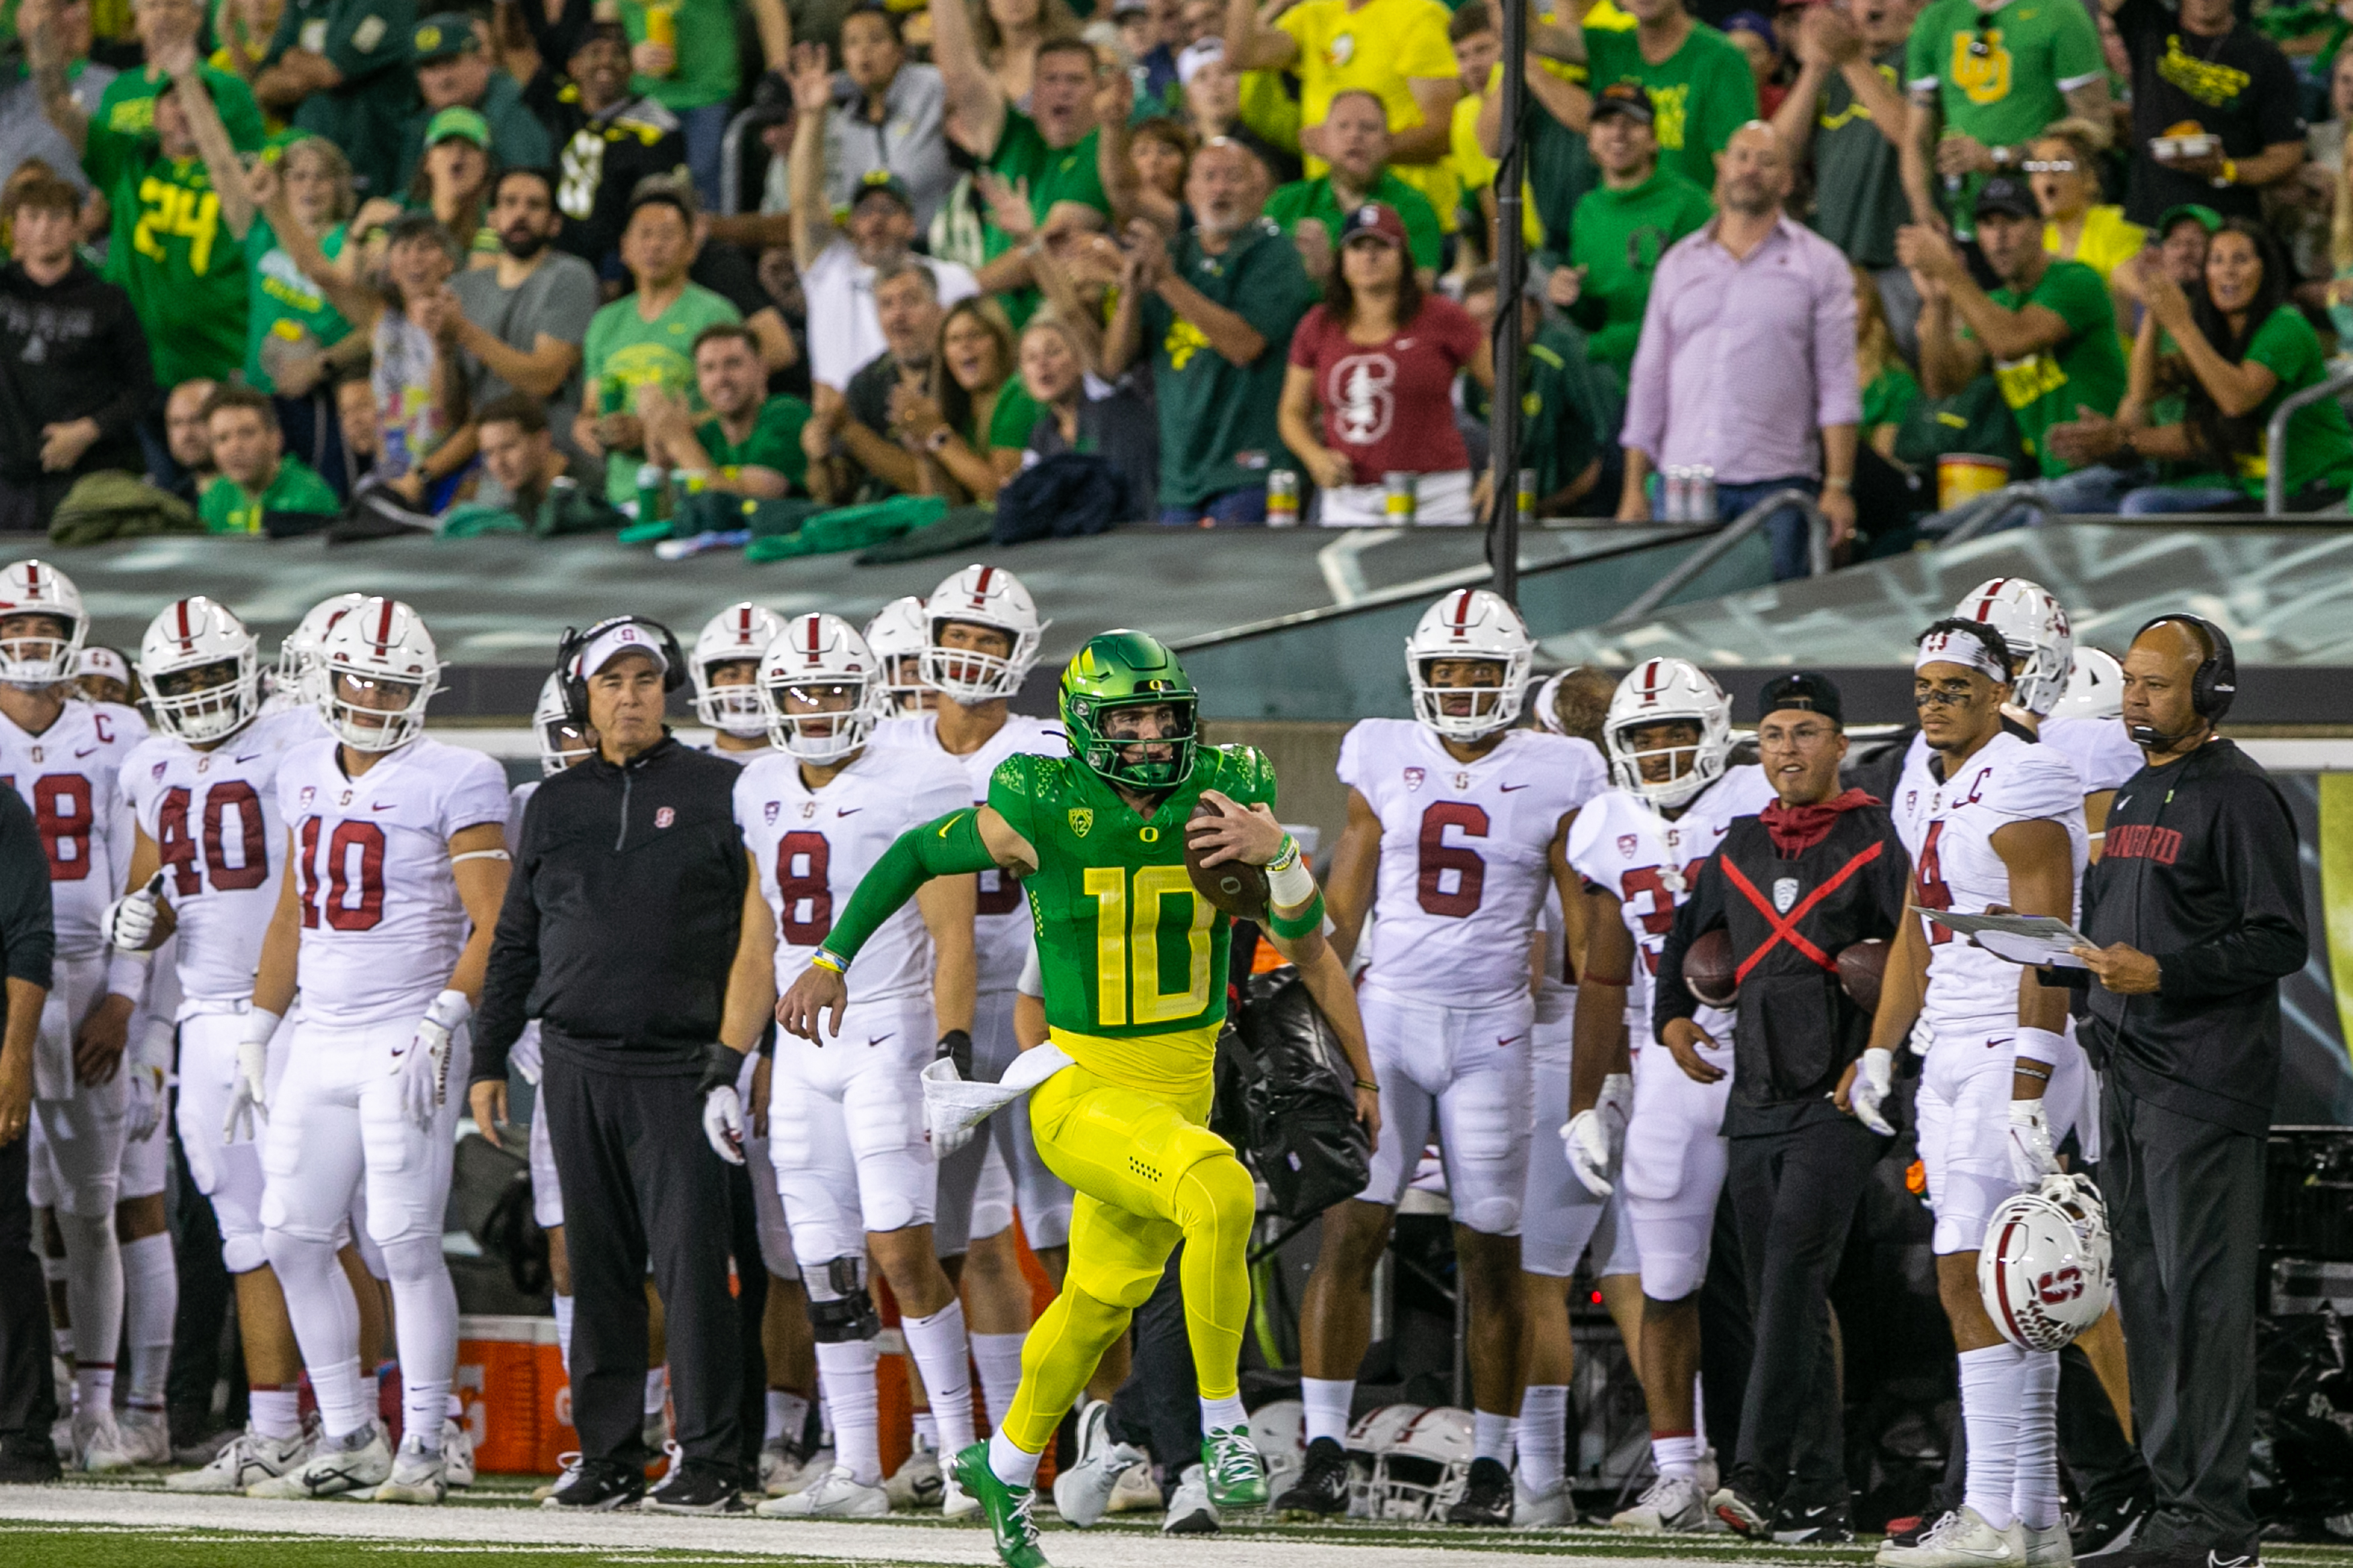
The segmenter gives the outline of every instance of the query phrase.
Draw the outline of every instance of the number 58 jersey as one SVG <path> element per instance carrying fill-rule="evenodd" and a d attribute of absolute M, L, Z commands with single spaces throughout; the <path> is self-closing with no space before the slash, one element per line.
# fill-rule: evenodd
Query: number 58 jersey
<path fill-rule="evenodd" d="M 1467 763 L 1456 760 L 1435 733 L 1415 721 L 1373 718 L 1356 724 L 1342 742 L 1338 778 L 1365 797 L 1382 825 L 1368 977 L 1393 990 L 1471 1008 L 1504 1003 L 1528 992 L 1530 943 L 1550 884 L 1549 848 L 1563 816 L 1582 807 L 1604 787 L 1605 769 L 1599 751 L 1585 741 L 1529 730 L 1511 731 L 1493 751 Z"/>
<path fill-rule="evenodd" d="M 807 788 L 796 758 L 776 751 L 745 765 L 733 788 L 734 817 L 776 926 L 776 971 L 780 990 L 789 984 L 807 964 L 863 878 L 902 833 L 970 805 L 970 787 L 963 768 L 942 752 L 913 747 L 869 748 L 818 791 Z M 858 1004 L 924 994 L 934 981 L 934 948 L 920 910 L 913 900 L 893 913 L 861 948 L 844 976 L 851 1002 Z"/>
<path fill-rule="evenodd" d="M 301 929 L 298 980 L 305 1019 L 341 1028 L 416 1019 L 448 984 L 470 927 L 457 888 L 448 841 L 469 827 L 506 823 L 509 796 L 502 768 L 484 753 L 423 738 L 383 757 L 356 780 L 343 773 L 338 742 L 322 737 L 294 747 L 279 765 L 278 810 L 293 838 Z"/>

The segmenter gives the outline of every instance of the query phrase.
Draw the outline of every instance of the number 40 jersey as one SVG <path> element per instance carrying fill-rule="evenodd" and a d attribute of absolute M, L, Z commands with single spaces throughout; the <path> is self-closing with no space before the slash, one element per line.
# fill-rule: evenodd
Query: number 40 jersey
<path fill-rule="evenodd" d="M 1599 793 L 1605 777 L 1599 752 L 1587 742 L 1530 730 L 1511 731 L 1493 750 L 1469 763 L 1457 761 L 1436 734 L 1417 721 L 1373 718 L 1353 726 L 1342 743 L 1337 776 L 1365 798 L 1382 825 L 1368 977 L 1391 989 L 1466 1007 L 1502 1004 L 1528 992 L 1530 945 L 1551 881 L 1548 850 L 1563 818 Z"/>

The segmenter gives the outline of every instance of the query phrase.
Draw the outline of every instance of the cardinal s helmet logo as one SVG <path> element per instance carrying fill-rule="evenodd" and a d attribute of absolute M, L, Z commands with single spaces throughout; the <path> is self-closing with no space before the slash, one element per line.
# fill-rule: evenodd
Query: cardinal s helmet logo
<path fill-rule="evenodd" d="M 2086 1289 L 2081 1268 L 2071 1264 L 2043 1274 L 2036 1281 L 2037 1297 L 2045 1305 L 2059 1305 L 2081 1298 Z"/>

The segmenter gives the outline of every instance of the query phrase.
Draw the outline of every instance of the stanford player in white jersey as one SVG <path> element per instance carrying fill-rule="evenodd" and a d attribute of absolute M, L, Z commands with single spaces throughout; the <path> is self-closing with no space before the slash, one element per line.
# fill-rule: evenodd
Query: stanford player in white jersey
<path fill-rule="evenodd" d="M 1602 782 L 1591 747 L 1540 731 L 1515 729 L 1534 646 L 1515 610 L 1492 592 L 1450 593 L 1425 613 L 1406 647 L 1417 721 L 1364 720 L 1344 739 L 1337 773 L 1351 792 L 1329 884 L 1335 947 L 1346 957 L 1370 912 L 1375 921 L 1360 1003 L 1380 1096 L 1382 1129 L 1365 1191 L 1328 1211 L 1300 1319 L 1307 1447 L 1301 1479 L 1273 1502 L 1282 1515 L 1315 1517 L 1340 1512 L 1346 1501 L 1345 1440 L 1356 1373 L 1370 1338 L 1370 1275 L 1387 1243 L 1392 1215 L 1434 1131 L 1441 1145 L 1461 1278 L 1468 1295 L 1476 1449 L 1463 1497 L 1447 1514 L 1457 1524 L 1509 1524 L 1514 1498 L 1508 1466 L 1521 1397 L 1520 1237 L 1527 1176 L 1534 1008 L 1528 958 L 1548 891 L 1576 892 L 1565 852 L 1572 820 Z M 1575 900 L 1571 940 L 1581 943 L 1582 900 Z"/>
<path fill-rule="evenodd" d="M 934 880 L 875 934 L 846 973 L 850 1001 L 829 1046 L 777 1035 L 769 1120 L 771 1157 L 802 1267 L 838 1454 L 833 1468 L 805 1489 L 763 1502 L 760 1512 L 797 1517 L 878 1516 L 889 1510 L 881 1468 L 875 1368 L 878 1325 L 863 1274 L 871 1252 L 902 1307 L 902 1332 L 932 1394 L 943 1441 L 957 1449 L 974 1440 L 965 1318 L 931 1237 L 937 1175 L 923 1119 L 920 1078 L 942 1037 L 972 1026 L 974 883 L 962 877 Z M 806 968 L 861 879 L 902 832 L 970 804 L 965 773 L 947 757 L 867 746 L 881 701 L 877 665 L 857 631 L 832 615 L 797 616 L 764 656 L 760 687 L 776 751 L 747 766 L 735 786 L 735 814 L 753 870 L 721 1037 L 733 1049 L 750 1050 L 766 1029 L 780 986 Z M 942 1500 L 950 1517 L 977 1509 L 950 1480 Z"/>
<path fill-rule="evenodd" d="M 89 625 L 79 591 L 65 574 L 38 561 L 22 561 L 0 572 L 0 784 L 13 786 L 31 808 L 49 864 L 56 944 L 53 977 L 37 1039 L 29 1151 L 32 1205 L 50 1215 L 64 1245 L 64 1289 L 75 1363 L 70 1465 L 104 1472 L 147 1461 L 145 1452 L 118 1429 L 112 1408 L 115 1356 L 124 1323 L 124 1264 L 118 1235 L 121 1167 L 133 1089 L 155 1090 L 154 1074 L 123 1070 L 130 1021 L 147 987 L 147 956 L 108 952 L 103 918 L 111 902 L 125 891 L 134 831 L 117 782 L 121 760 L 146 734 L 145 723 L 129 708 L 80 700 L 70 687 Z M 135 1201 L 122 1216 L 141 1237 L 161 1234 L 164 1205 L 158 1196 Z"/>
<path fill-rule="evenodd" d="M 1910 1546 L 1883 1546 L 1877 1561 L 1893 1568 L 1961 1568 L 1965 1564 L 2053 1566 L 2072 1561 L 2058 1484 L 2055 1421 L 2058 1357 L 2012 1345 L 1996 1329 L 1978 1293 L 1978 1254 L 1993 1208 L 2058 1169 L 2043 1100 L 2055 1065 L 2067 1058 L 2065 991 L 2041 986 L 2034 971 L 2006 962 L 1926 916 L 1904 922 L 1890 954 L 1869 1048 L 1842 1085 L 1841 1102 L 1882 1132 L 1894 1053 L 1924 1020 L 1932 1037 L 1915 1104 L 1918 1142 L 1933 1212 L 1939 1290 L 1959 1353 L 1961 1400 L 1968 1446 L 1964 1501 Z M 1898 825 L 1915 862 L 1909 901 L 1925 910 L 1999 910 L 2073 920 L 2086 858 L 2082 783 L 2064 756 L 2004 729 L 2001 704 L 2011 696 L 2010 650 L 2000 634 L 1980 620 L 1954 618 L 1931 626 L 1915 652 L 1915 699 L 1931 748 L 1931 796 Z"/>
<path fill-rule="evenodd" d="M 1653 658 L 1620 681 L 1603 725 L 1615 784 L 1578 815 L 1567 855 L 1586 890 L 1588 940 L 1577 989 L 1567 1154 L 1590 1190 L 1607 1194 L 1622 1185 L 1644 1300 L 1636 1360 L 1645 1394 L 1657 1479 L 1634 1506 L 1611 1518 L 1614 1529 L 1694 1531 L 1707 1522 L 1706 1496 L 1696 1482 L 1702 1447 L 1692 1393 L 1701 1354 L 1697 1292 L 1707 1270 L 1712 1224 L 1728 1159 L 1721 1126 L 1730 1089 L 1732 1023 L 1728 1013 L 1703 1007 L 1697 1021 L 1720 1048 L 1655 1044 L 1651 1037 L 1652 975 L 1678 907 L 1735 818 L 1754 815 L 1777 797 L 1757 766 L 1730 767 L 1730 700 L 1709 675 L 1683 658 Z"/>
<path fill-rule="evenodd" d="M 290 868 L 262 945 L 228 1115 L 241 1132 L 256 1110 L 268 1121 L 262 1151 L 265 1237 L 320 1407 L 323 1435 L 302 1467 L 249 1489 L 258 1496 L 308 1497 L 373 1488 L 378 1501 L 439 1502 L 449 1481 L 442 1440 L 456 1349 L 457 1300 L 439 1246 L 459 1104 L 447 1090 L 449 1057 L 463 1045 L 507 874 L 503 771 L 487 756 L 422 737 L 423 716 L 441 670 L 429 633 L 407 605 L 373 597 L 344 615 L 322 640 L 311 693 L 332 736 L 299 744 L 280 763 L 276 790 Z M 393 1298 L 404 1394 L 404 1435 L 396 1456 L 363 1396 L 351 1294 L 334 1258 L 346 1215 L 364 1184 L 369 1233 L 384 1252 Z M 266 1046 L 300 987 L 302 1006 L 279 1083 L 266 1085 Z"/>

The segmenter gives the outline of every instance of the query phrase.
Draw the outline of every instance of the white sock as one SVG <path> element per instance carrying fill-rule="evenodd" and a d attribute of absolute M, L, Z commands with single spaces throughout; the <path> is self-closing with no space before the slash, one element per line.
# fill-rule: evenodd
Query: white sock
<path fill-rule="evenodd" d="M 929 1408 L 912 1413 L 912 1420 L 916 1447 L 938 1452 L 940 1448 L 940 1435 L 938 1423 Z"/>
<path fill-rule="evenodd" d="M 831 1450 L 835 1442 L 830 1405 L 826 1386 L 823 1360 L 820 1356 L 818 1360 L 818 1395 L 816 1404 L 818 1420 L 818 1447 Z"/>
<path fill-rule="evenodd" d="M 372 1393 L 364 1394 L 363 1387 L 374 1381 L 362 1375 L 355 1355 L 326 1365 L 308 1368 L 324 1433 L 330 1439 L 342 1439 L 375 1422 L 377 1407 Z"/>
<path fill-rule="evenodd" d="M 301 1433 L 300 1390 L 291 1386 L 256 1387 L 249 1390 L 249 1420 L 254 1430 L 262 1436 L 280 1441 L 294 1438 Z"/>
<path fill-rule="evenodd" d="M 1699 1437 L 1694 1432 L 1662 1436 L 1655 1435 L 1651 1439 L 1654 1466 L 1661 1478 L 1675 1477 L 1696 1480 L 1702 1447 Z"/>
<path fill-rule="evenodd" d="M 438 1452 L 459 1343 L 458 1300 L 438 1233 L 427 1237 L 409 1237 L 384 1244 L 402 1382 L 404 1441 Z"/>
<path fill-rule="evenodd" d="M 1010 1487 L 1026 1488 L 1034 1486 L 1040 1456 L 1020 1448 L 1000 1429 L 989 1439 L 989 1461 L 992 1471 L 1000 1481 Z"/>
<path fill-rule="evenodd" d="M 1481 1410 L 1474 1410 L 1474 1458 L 1493 1459 L 1507 1467 L 1511 1464 L 1518 1417 Z"/>
<path fill-rule="evenodd" d="M 326 1436 L 343 1438 L 375 1419 L 377 1408 L 373 1378 L 361 1373 L 357 1352 L 360 1326 L 357 1301 L 332 1243 L 302 1238 L 271 1230 L 264 1235 L 270 1264 L 283 1291 L 287 1310 L 316 1398 Z"/>
<path fill-rule="evenodd" d="M 2006 1342 L 1958 1354 L 1960 1391 L 1967 1446 L 1964 1502 L 1996 1530 L 2006 1529 L 2013 1519 L 2012 1501 L 2020 1418 L 2020 1365 L 2025 1352 Z"/>
<path fill-rule="evenodd" d="M 116 1369 L 111 1363 L 100 1363 L 85 1360 L 77 1363 L 75 1374 L 76 1409 L 84 1413 L 111 1412 Z"/>
<path fill-rule="evenodd" d="M 1238 1393 L 1214 1397 L 1204 1395 L 1199 1398 L 1203 1433 L 1249 1427 L 1248 1414 Z"/>
<path fill-rule="evenodd" d="M 1001 1426 L 1020 1382 L 1022 1346 L 1027 1334 L 989 1334 L 974 1332 L 969 1336 L 972 1355 L 979 1373 L 987 1415 L 993 1430 Z"/>
<path fill-rule="evenodd" d="M 463 1424 L 467 1418 L 462 1398 L 456 1393 L 453 1385 L 446 1401 L 445 1418 Z"/>
<path fill-rule="evenodd" d="M 939 1451 L 952 1455 L 969 1446 L 975 1438 L 970 1382 L 970 1364 L 964 1310 L 960 1301 L 953 1298 L 945 1307 L 927 1317 L 902 1316 L 902 1331 L 919 1369 L 930 1400 Z"/>
<path fill-rule="evenodd" d="M 404 1373 L 403 1395 L 404 1446 L 412 1444 L 432 1453 L 440 1451 L 445 1415 L 450 1384 L 447 1377 L 431 1381 L 411 1378 Z"/>
<path fill-rule="evenodd" d="M 1320 1438 L 1329 1438 L 1345 1446 L 1349 1426 L 1355 1380 L 1302 1377 L 1302 1398 L 1304 1407 L 1306 1441 L 1311 1443 Z"/>
<path fill-rule="evenodd" d="M 108 1369 L 110 1384 L 122 1330 L 124 1284 L 121 1253 L 111 1212 L 95 1219 L 58 1212 L 54 1218 L 66 1244 L 68 1268 L 67 1290 L 77 1362 L 81 1365 L 102 1364 Z"/>
<path fill-rule="evenodd" d="M 2055 1404 L 2060 1375 L 2058 1353 L 2022 1352 L 2019 1375 L 2018 1422 L 2012 1495 L 2012 1510 L 2022 1524 L 2040 1531 L 2059 1523 L 2062 1505 L 2055 1430 Z"/>
<path fill-rule="evenodd" d="M 1546 1492 L 1565 1479 L 1566 1421 L 1569 1391 L 1566 1385 L 1529 1385 L 1525 1391 L 1516 1436 L 1518 1472 L 1528 1491 L 1538 1495 Z"/>
<path fill-rule="evenodd" d="M 178 1302 L 178 1280 L 170 1235 L 165 1232 L 121 1245 L 130 1377 L 129 1402 L 134 1409 L 163 1410 Z"/>
<path fill-rule="evenodd" d="M 874 1341 L 860 1340 L 815 1345 L 817 1357 L 824 1373 L 824 1394 L 834 1427 L 835 1468 L 847 1468 L 860 1486 L 879 1486 L 881 1480 L 879 1438 L 879 1402 L 875 1376 L 878 1352 Z"/>
<path fill-rule="evenodd" d="M 383 1417 L 383 1387 L 387 1367 L 396 1371 L 396 1363 L 379 1363 L 375 1369 L 361 1371 L 357 1384 L 358 1395 L 364 1405 L 366 1421 L 380 1421 Z"/>
<path fill-rule="evenodd" d="M 553 1297 L 554 1316 L 558 1342 L 560 1360 L 568 1376 L 575 1305 L 575 1298 L 570 1295 L 559 1294 Z"/>
<path fill-rule="evenodd" d="M 649 1370 L 645 1380 L 642 1410 L 648 1417 L 659 1414 L 664 1409 L 667 1399 L 667 1378 L 665 1366 L 657 1366 Z"/>
<path fill-rule="evenodd" d="M 790 1391 L 771 1389 L 766 1392 L 766 1423 L 765 1438 L 770 1441 L 781 1440 L 797 1448 L 806 1430 L 809 1400 Z"/>

